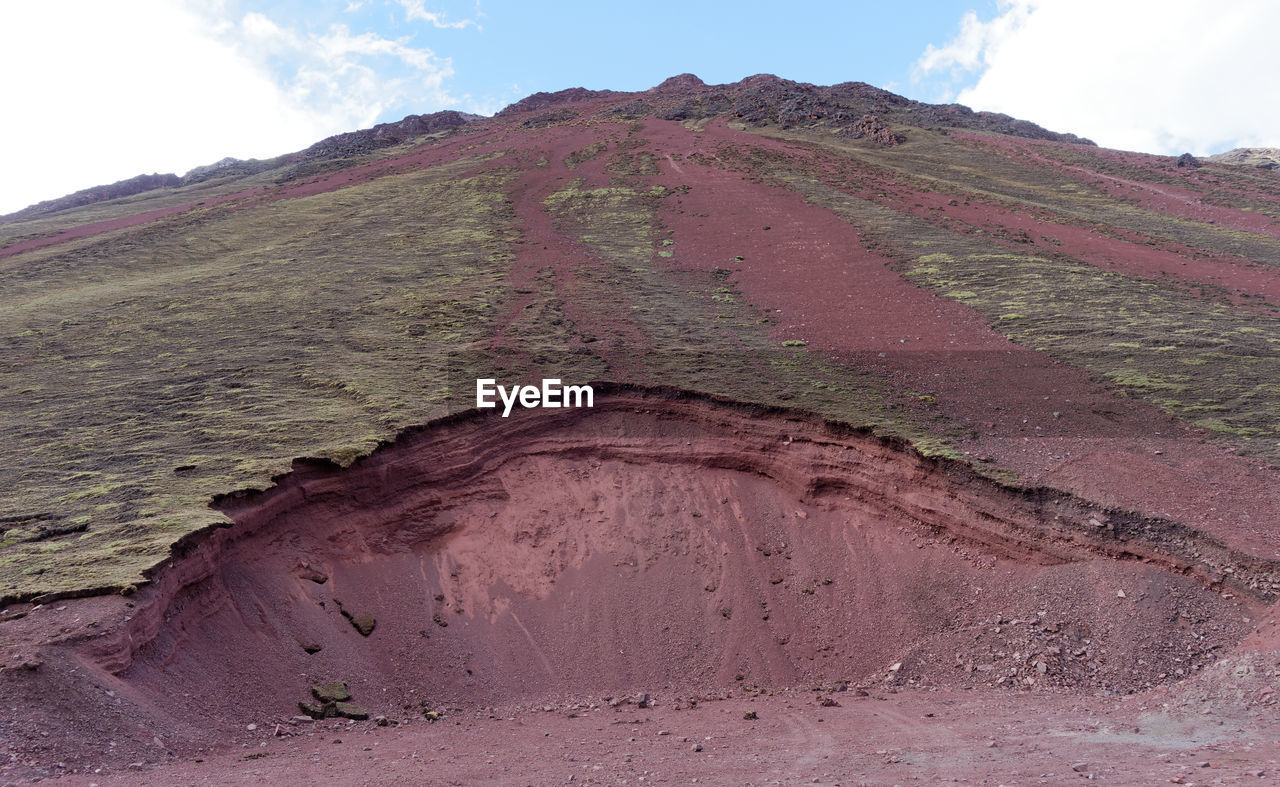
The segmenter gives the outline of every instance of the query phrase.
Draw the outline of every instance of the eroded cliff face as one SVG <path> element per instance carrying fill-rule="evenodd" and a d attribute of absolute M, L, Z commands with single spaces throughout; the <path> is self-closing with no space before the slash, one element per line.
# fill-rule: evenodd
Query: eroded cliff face
<path fill-rule="evenodd" d="M 370 713 L 406 716 L 429 707 L 468 708 L 510 702 L 585 701 L 644 692 L 664 703 L 819 684 L 959 686 L 1125 693 L 1193 676 L 1241 640 L 1280 580 L 1276 565 L 1241 555 L 1175 524 L 1103 508 L 1061 492 L 1003 486 L 958 463 L 925 457 L 904 445 L 793 411 L 744 405 L 681 391 L 598 385 L 594 408 L 464 413 L 411 431 L 347 468 L 304 460 L 266 492 L 244 492 L 217 501 L 234 523 L 187 537 L 136 595 L 61 601 L 5 622 L 16 641 L 45 646 L 6 654 L 6 684 L 15 701 L 30 698 L 26 729 L 67 729 L 97 741 L 70 758 L 113 760 L 198 745 L 211 733 L 262 718 L 288 718 L 317 683 L 341 679 Z"/>
<path fill-rule="evenodd" d="M 956 463 L 927 458 L 899 444 L 795 412 L 740 405 L 685 392 L 600 386 L 593 409 L 518 411 L 509 418 L 467 413 L 415 430 L 347 468 L 303 462 L 268 491 L 234 495 L 218 502 L 235 524 L 190 537 L 115 623 L 78 641 L 83 666 L 131 703 L 132 712 L 182 720 L 192 731 L 255 716 L 288 716 L 316 682 L 342 679 L 373 713 L 405 714 L 426 701 L 458 706 L 644 691 L 668 700 L 836 681 L 1127 691 L 1193 674 L 1244 636 L 1276 577 L 1275 565 L 1243 557 L 1170 523 L 1103 509 L 1059 492 L 1006 488 Z"/>

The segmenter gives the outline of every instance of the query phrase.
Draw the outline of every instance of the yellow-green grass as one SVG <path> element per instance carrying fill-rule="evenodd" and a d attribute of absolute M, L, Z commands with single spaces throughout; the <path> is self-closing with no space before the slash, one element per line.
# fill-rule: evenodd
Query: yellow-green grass
<path fill-rule="evenodd" d="M 222 518 L 207 507 L 213 495 L 247 486 L 264 486 L 297 456 L 324 456 L 347 462 L 408 425 L 422 422 L 449 409 L 451 381 L 463 379 L 484 356 L 474 350 L 502 305 L 513 237 L 506 171 L 459 179 L 466 162 L 384 178 L 328 193 L 141 229 L 66 252 L 44 251 L 6 261 L 0 306 L 0 410 L 5 413 L 0 505 L 0 597 L 127 585 L 165 556 L 176 538 Z M 34 541 L 49 526 L 87 525 L 87 531 Z"/>

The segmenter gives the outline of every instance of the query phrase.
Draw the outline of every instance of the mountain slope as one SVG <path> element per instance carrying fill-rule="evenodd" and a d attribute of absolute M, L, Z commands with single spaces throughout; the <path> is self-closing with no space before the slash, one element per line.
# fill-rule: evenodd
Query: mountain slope
<path fill-rule="evenodd" d="M 784 404 L 909 440 L 926 452 L 964 459 L 987 476 L 1056 486 L 1108 504 L 1173 518 L 1249 549 L 1276 550 L 1267 522 L 1280 508 L 1275 479 L 1280 282 L 1280 183 L 1272 172 L 1213 164 L 1181 169 L 1171 158 L 1111 151 L 1007 117 L 916 103 L 855 82 L 825 88 L 762 76 L 716 87 L 684 74 L 643 93 L 573 90 L 530 96 L 489 120 L 445 112 L 337 137 L 276 161 L 236 163 L 126 198 L 19 214 L 0 221 L 0 396 L 7 419 L 0 529 L 0 595 L 10 599 L 132 586 L 184 536 L 227 520 L 207 506 L 216 494 L 266 485 L 300 455 L 348 462 L 410 425 L 473 406 L 474 378 L 596 380 L 672 386 L 763 404 Z"/>

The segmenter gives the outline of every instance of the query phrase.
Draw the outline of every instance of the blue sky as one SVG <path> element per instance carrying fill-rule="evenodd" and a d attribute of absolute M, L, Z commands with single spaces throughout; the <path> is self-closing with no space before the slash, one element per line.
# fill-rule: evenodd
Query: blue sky
<path fill-rule="evenodd" d="M 763 72 L 817 84 L 860 80 L 923 101 L 954 101 L 1031 120 L 1055 130 L 1075 132 L 1108 146 L 1159 153 L 1212 153 L 1238 146 L 1280 146 L 1280 50 L 1270 39 L 1280 24 L 1280 2 L 1257 0 L 938 0 L 905 4 L 877 2 L 527 2 L 487 0 L 2 0 L 0 18 L 0 214 L 75 190 L 152 171 L 179 173 L 226 156 L 263 158 L 298 149 L 331 134 L 448 107 L 487 115 L 530 93 L 574 86 L 642 91 L 677 73 L 690 72 L 716 84 Z"/>
<path fill-rule="evenodd" d="M 911 84 L 912 65 L 930 43 L 942 43 L 957 33 L 963 13 L 974 8 L 993 11 L 996 3 L 950 0 L 921 4 L 919 14 L 907 14 L 893 3 L 757 2 L 538 3 L 510 1 L 405 3 L 380 0 L 352 3 L 343 0 L 308 21 L 313 31 L 335 23 L 393 38 L 407 36 L 410 43 L 449 58 L 453 71 L 449 91 L 473 111 L 488 112 L 536 91 L 578 86 L 624 90 L 644 90 L 677 73 L 692 72 L 709 83 L 731 82 L 761 72 L 821 85 L 854 80 L 889 87 L 930 99 L 933 84 Z M 295 3 L 258 2 L 244 4 L 270 16 Z M 439 15 L 434 21 L 409 17 L 405 7 Z"/>

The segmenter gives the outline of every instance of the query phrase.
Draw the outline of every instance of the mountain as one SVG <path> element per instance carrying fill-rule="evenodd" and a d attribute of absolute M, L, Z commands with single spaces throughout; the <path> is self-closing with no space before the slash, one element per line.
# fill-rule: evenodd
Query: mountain
<path fill-rule="evenodd" d="M 1237 148 L 1226 152 L 1209 157 L 1209 160 L 1222 163 L 1257 167 L 1270 170 L 1280 167 L 1280 149 L 1274 148 Z"/>
<path fill-rule="evenodd" d="M 1269 708 L 1264 665 L 1280 651 L 1269 615 L 1280 588 L 1280 175 L 1263 168 L 1113 150 L 1003 115 L 918 103 L 859 82 L 820 87 L 763 75 L 714 87 L 687 73 L 640 92 L 576 89 L 532 95 L 487 118 L 446 111 L 352 132 L 267 161 L 236 161 L 89 190 L 0 218 L 0 487 L 0 676 L 10 708 L 0 733 L 20 757 L 0 769 L 7 779 L 144 761 L 182 769 L 211 742 L 282 745 L 280 761 L 308 766 L 310 735 L 336 736 L 338 722 L 293 719 L 339 712 L 337 693 L 390 723 L 410 716 L 464 746 L 508 734 L 475 719 L 525 719 L 512 744 L 537 782 L 563 779 L 541 733 L 575 734 L 570 719 L 651 713 L 663 729 L 772 731 L 797 696 L 851 739 L 870 734 L 851 689 L 874 694 L 904 720 L 940 712 L 934 688 L 963 705 L 963 719 L 1038 719 L 1048 738 L 1084 724 L 1067 695 L 1129 730 L 1119 694 L 1177 709 Z M 478 408 L 477 381 L 540 387 L 550 379 L 594 390 L 593 406 Z M 936 752 L 985 762 L 990 731 L 976 725 Z M 1120 781 L 1151 781 L 1159 767 L 1139 750 L 1113 751 Z M 341 739 L 381 729 L 344 704 Z M 236 746 L 219 768 L 276 768 Z M 758 742 L 763 756 L 793 762 L 800 742 Z M 879 754 L 870 781 L 905 779 Z M 1274 725 L 1258 725 L 1257 751 L 1274 753 Z"/>

